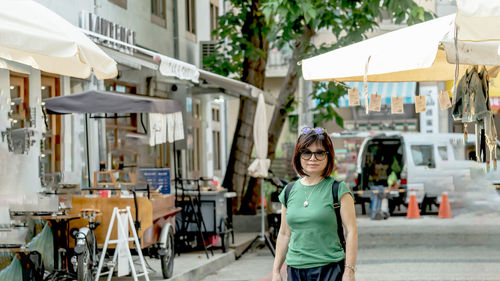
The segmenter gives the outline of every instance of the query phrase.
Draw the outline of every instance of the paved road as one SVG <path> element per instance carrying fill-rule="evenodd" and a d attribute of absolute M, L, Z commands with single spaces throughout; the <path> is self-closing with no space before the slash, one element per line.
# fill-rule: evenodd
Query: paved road
<path fill-rule="evenodd" d="M 437 280 L 452 280 L 456 281 L 469 280 L 500 280 L 500 211 L 496 208 L 477 208 L 474 212 L 463 210 L 457 210 L 454 218 L 445 220 L 432 216 L 425 216 L 420 219 L 408 220 L 404 217 L 392 217 L 385 221 L 372 221 L 365 217 L 358 218 L 359 236 L 359 251 L 357 281 L 378 280 L 391 281 L 416 280 L 426 281 Z M 268 280 L 272 267 L 273 259 L 266 248 L 248 253 L 241 259 L 207 277 L 203 281 L 228 280 L 247 280 L 251 281 Z"/>

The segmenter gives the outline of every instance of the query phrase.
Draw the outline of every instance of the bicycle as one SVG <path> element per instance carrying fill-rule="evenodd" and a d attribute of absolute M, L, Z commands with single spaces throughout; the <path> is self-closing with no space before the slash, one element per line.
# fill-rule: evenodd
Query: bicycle
<path fill-rule="evenodd" d="M 95 278 L 95 274 L 97 270 L 99 259 L 97 251 L 97 243 L 94 231 L 100 224 L 100 222 L 96 221 L 96 217 L 101 214 L 99 210 L 91 209 L 82 209 L 81 211 L 83 219 L 88 219 L 89 222 L 87 226 L 79 229 L 72 230 L 72 235 L 75 239 L 75 246 L 74 251 L 75 255 L 71 259 L 72 263 L 76 273 L 78 281 L 93 281 Z"/>

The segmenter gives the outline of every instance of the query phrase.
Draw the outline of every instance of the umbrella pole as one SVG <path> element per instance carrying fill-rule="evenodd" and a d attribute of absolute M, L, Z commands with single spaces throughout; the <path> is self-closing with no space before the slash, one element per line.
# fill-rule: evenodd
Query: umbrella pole
<path fill-rule="evenodd" d="M 86 139 L 86 164 L 88 176 L 88 184 L 90 188 L 92 185 L 91 181 L 90 168 L 89 163 L 90 165 L 89 140 L 88 121 L 88 114 L 85 114 L 85 131 Z"/>
<path fill-rule="evenodd" d="M 274 258 L 275 254 L 275 249 L 266 233 L 265 232 L 265 218 L 266 216 L 264 208 L 264 192 L 262 182 L 263 178 L 260 178 L 259 184 L 261 188 L 261 233 L 255 237 L 253 241 L 246 247 L 240 255 L 235 256 L 236 260 L 237 260 L 243 256 L 247 251 L 255 246 L 258 241 L 268 247 Z"/>
<path fill-rule="evenodd" d="M 264 191 L 264 186 L 262 183 L 263 178 L 259 179 L 259 180 L 261 200 L 261 222 L 261 241 L 264 241 L 265 239 L 265 215 L 264 202 L 265 198 Z"/>

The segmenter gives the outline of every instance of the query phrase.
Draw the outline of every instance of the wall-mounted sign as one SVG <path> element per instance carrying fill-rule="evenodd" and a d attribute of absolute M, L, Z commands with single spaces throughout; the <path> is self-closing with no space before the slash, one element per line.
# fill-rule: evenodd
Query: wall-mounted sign
<path fill-rule="evenodd" d="M 130 29 L 120 25 L 112 22 L 97 15 L 91 12 L 85 11 L 80 11 L 80 18 L 79 27 L 86 30 L 126 43 L 131 45 L 135 45 L 136 32 Z M 124 52 L 128 54 L 133 54 L 134 50 L 130 48 L 115 42 L 98 42 L 107 47 L 115 49 Z"/>

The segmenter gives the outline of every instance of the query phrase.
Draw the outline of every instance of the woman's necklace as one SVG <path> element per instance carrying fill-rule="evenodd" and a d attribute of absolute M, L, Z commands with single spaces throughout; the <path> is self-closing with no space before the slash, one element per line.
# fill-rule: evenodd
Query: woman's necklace
<path fill-rule="evenodd" d="M 317 185 L 315 185 L 309 194 L 310 195 L 307 195 L 305 188 L 304 186 L 304 191 L 306 199 L 303 204 L 305 206 L 303 207 L 308 207 L 309 203 L 310 202 L 308 202 L 311 195 L 314 191 Z"/>

